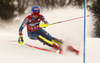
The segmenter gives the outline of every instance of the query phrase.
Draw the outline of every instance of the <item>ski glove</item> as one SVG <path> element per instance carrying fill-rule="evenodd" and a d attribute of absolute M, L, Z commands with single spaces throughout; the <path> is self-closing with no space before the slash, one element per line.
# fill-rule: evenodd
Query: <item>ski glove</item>
<path fill-rule="evenodd" d="M 46 24 L 42 23 L 38 26 L 41 28 L 43 28 L 41 27 L 45 28 L 51 24 Z"/>
<path fill-rule="evenodd" d="M 18 43 L 21 45 L 23 44 L 24 40 L 23 39 L 23 35 L 19 35 Z"/>

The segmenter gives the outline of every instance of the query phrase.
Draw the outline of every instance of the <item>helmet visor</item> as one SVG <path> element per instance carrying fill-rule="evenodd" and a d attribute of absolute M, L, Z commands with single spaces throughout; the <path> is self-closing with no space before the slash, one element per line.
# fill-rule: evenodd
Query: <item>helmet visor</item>
<path fill-rule="evenodd" d="M 37 13 L 34 12 L 31 14 L 35 15 L 39 15 L 40 13 L 39 12 Z"/>

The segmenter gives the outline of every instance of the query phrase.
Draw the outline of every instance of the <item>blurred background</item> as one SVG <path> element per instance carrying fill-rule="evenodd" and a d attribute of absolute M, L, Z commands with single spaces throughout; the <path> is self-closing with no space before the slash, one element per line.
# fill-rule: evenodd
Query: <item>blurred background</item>
<path fill-rule="evenodd" d="M 10 27 L 10 29 L 15 26 L 19 28 L 16 29 L 20 28 L 16 25 L 21 24 L 25 17 L 31 13 L 31 7 L 35 5 L 36 5 L 40 6 L 41 10 L 42 13 L 44 10 L 48 10 L 46 11 L 51 10 L 52 11 L 53 9 L 57 9 L 61 8 L 59 9 L 63 8 L 62 9 L 66 8 L 70 6 L 71 8 L 75 8 L 78 9 L 76 8 L 80 9 L 78 8 L 83 9 L 84 7 L 84 0 L 0 0 L 0 31 L 4 31 L 2 30 L 6 31 L 4 30 L 5 28 L 7 32 L 9 29 Z"/>
<path fill-rule="evenodd" d="M 91 17 L 92 15 L 91 19 L 93 20 L 90 20 L 94 23 L 90 26 L 94 28 L 93 29 L 91 36 L 96 38 L 100 38 L 100 0 L 91 0 L 87 2 L 87 10 L 90 12 L 91 12 Z M 88 5 L 88 4 L 92 3 L 92 5 Z"/>
<path fill-rule="evenodd" d="M 13 18 L 24 13 L 25 13 L 26 9 L 33 6 L 33 5 L 37 5 L 40 6 L 41 9 L 47 8 L 46 9 L 52 8 L 53 10 L 53 8 L 66 7 L 70 5 L 75 6 L 82 8 L 83 6 L 84 0 L 0 0 L 0 18 L 7 21 L 8 20 Z"/>
<path fill-rule="evenodd" d="M 30 10 L 33 5 L 37 5 L 40 6 L 42 12 L 44 10 L 54 9 L 65 8 L 69 6 L 73 7 L 74 8 L 80 8 L 80 9 L 84 8 L 84 0 L 0 0 L 0 28 L 1 28 L 0 30 L 8 27 L 6 27 L 8 24 L 9 22 L 9 25 L 13 25 L 13 23 L 15 23 L 19 22 L 18 17 L 21 17 L 21 15 L 26 14 L 28 14 L 30 12 L 31 14 L 31 10 Z M 100 29 L 100 24 L 99 26 L 100 22 L 100 17 L 99 19 L 100 15 L 100 0 L 85 0 L 87 1 L 86 6 L 87 4 L 87 9 L 91 14 L 93 20 L 90 20 L 94 22 L 93 24 L 94 28 L 93 29 L 94 31 L 92 33 L 92 37 L 100 37 L 100 31 L 99 33 Z M 4 25 L 5 23 L 6 25 L 6 26 Z"/>

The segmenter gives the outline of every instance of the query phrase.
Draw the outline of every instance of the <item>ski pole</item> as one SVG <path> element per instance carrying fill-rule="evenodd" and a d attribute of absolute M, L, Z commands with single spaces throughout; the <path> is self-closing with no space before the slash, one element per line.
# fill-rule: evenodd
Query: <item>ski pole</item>
<path fill-rule="evenodd" d="M 34 46 L 30 45 L 25 43 L 24 45 L 28 45 L 27 46 L 35 48 L 41 50 L 45 51 L 52 52 L 56 53 L 56 51 L 49 50 L 47 49 L 41 48 Z"/>
<path fill-rule="evenodd" d="M 24 43 L 24 45 L 28 45 L 27 46 L 35 48 L 41 50 L 45 51 L 52 52 L 56 53 L 57 52 L 52 50 L 41 48 L 40 48 L 36 46 L 31 45 Z M 16 40 L 9 40 L 9 42 L 19 42 Z"/>
<path fill-rule="evenodd" d="M 84 18 L 84 16 L 80 17 L 79 17 L 71 19 L 66 20 L 53 23 L 49 24 L 50 25 L 61 23 L 74 20 Z M 89 17 L 89 15 L 85 16 L 88 17 Z"/>
<path fill-rule="evenodd" d="M 16 40 L 9 40 L 9 42 L 19 42 Z"/>
<path fill-rule="evenodd" d="M 52 25 L 65 22 L 74 20 L 84 18 L 84 16 L 81 17 L 79 17 L 71 19 L 66 20 L 53 23 L 49 24 L 45 24 L 43 23 L 38 26 L 40 27 L 42 27 L 40 28 L 45 27 Z M 88 17 L 90 15 L 85 16 Z"/>

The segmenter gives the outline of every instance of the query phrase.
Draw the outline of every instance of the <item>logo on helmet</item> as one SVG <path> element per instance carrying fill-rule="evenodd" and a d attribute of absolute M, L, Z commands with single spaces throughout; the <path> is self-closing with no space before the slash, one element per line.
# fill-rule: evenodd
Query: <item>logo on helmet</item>
<path fill-rule="evenodd" d="M 40 10 L 38 8 L 34 8 L 34 10 Z"/>

